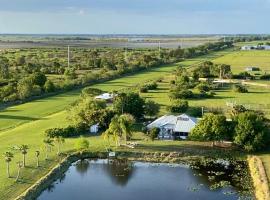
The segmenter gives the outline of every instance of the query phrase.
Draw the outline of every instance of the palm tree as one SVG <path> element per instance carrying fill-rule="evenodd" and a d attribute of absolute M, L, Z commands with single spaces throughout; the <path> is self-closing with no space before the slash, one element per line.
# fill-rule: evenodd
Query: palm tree
<path fill-rule="evenodd" d="M 118 116 L 119 115 L 115 115 L 111 121 L 111 122 L 108 129 L 105 132 L 103 136 L 104 136 L 104 139 L 108 139 L 109 140 L 111 136 L 115 142 L 116 147 L 117 146 L 120 146 L 120 140 L 123 136 L 124 138 L 126 143 L 129 138 L 130 138 L 132 133 L 131 130 L 132 124 L 134 123 L 134 119 L 132 115 L 128 114 L 125 114 Z"/>
<path fill-rule="evenodd" d="M 18 161 L 20 162 L 17 162 L 18 169 L 17 176 L 15 181 L 17 182 L 19 180 L 21 168 L 23 167 L 23 165 L 22 161 Z"/>
<path fill-rule="evenodd" d="M 12 160 L 12 159 L 14 156 L 12 152 L 5 152 L 4 156 L 5 158 L 5 160 L 7 164 L 7 174 L 8 178 L 10 178 L 10 174 L 9 165 Z"/>
<path fill-rule="evenodd" d="M 126 144 L 128 139 L 129 140 L 131 138 L 132 134 L 132 125 L 133 125 L 135 121 L 133 116 L 129 114 L 124 114 L 120 116 L 118 120 L 119 122 L 120 127 L 122 131 L 125 141 Z"/>
<path fill-rule="evenodd" d="M 35 153 L 35 154 L 37 161 L 37 167 L 39 167 L 39 161 L 40 151 L 37 150 Z"/>
<path fill-rule="evenodd" d="M 24 144 L 22 145 L 13 147 L 15 148 L 13 149 L 20 151 L 22 153 L 23 157 L 23 167 L 27 166 L 26 165 L 26 154 L 28 153 L 29 147 L 29 146 Z"/>
<path fill-rule="evenodd" d="M 60 155 L 61 151 L 60 150 L 61 145 L 64 143 L 65 143 L 65 139 L 63 137 L 59 136 L 60 137 L 55 137 L 54 139 L 57 144 L 58 148 L 57 155 Z"/>
<path fill-rule="evenodd" d="M 46 150 L 45 148 L 46 156 L 45 158 L 47 161 L 48 157 L 48 152 L 51 148 L 53 145 L 53 140 L 50 138 L 45 138 L 43 141 L 43 142 L 45 145 Z"/>

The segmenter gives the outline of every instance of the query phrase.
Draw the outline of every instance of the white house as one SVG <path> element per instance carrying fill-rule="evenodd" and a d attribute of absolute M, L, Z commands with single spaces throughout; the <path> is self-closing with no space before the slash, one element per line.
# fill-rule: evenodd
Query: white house
<path fill-rule="evenodd" d="M 158 136 L 159 139 L 172 139 L 170 140 L 177 139 L 186 139 L 188 135 L 191 131 L 196 125 L 198 120 L 197 118 L 191 117 L 185 114 L 183 114 L 178 116 L 170 115 L 166 115 L 159 118 L 154 121 L 147 126 L 147 129 L 158 128 L 160 129 L 160 132 Z"/>

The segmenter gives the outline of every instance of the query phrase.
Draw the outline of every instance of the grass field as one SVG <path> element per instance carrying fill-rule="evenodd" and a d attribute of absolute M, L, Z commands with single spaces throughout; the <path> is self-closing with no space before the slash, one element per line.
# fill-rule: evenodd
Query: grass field
<path fill-rule="evenodd" d="M 253 51 L 237 51 L 218 58 L 213 60 L 216 63 L 224 64 L 228 64 L 231 65 L 233 73 L 237 73 L 245 71 L 245 68 L 249 66 L 253 66 L 258 67 L 264 72 L 270 72 L 270 51 L 259 51 L 255 50 Z"/>
<path fill-rule="evenodd" d="M 9 150 L 14 145 L 27 144 L 30 148 L 29 153 L 27 156 L 27 167 L 22 169 L 22 178 L 20 182 L 16 183 L 14 182 L 15 178 L 7 179 L 6 176 L 6 166 L 2 156 L 0 167 L 0 200 L 4 200 L 13 199 L 19 194 L 32 184 L 39 178 L 49 171 L 58 161 L 55 151 L 52 152 L 50 156 L 50 160 L 45 162 L 44 159 L 45 158 L 42 141 L 44 137 L 44 131 L 49 128 L 67 126 L 69 122 L 65 119 L 68 115 L 64 109 L 72 103 L 72 102 L 79 98 L 80 90 L 64 93 L 63 94 L 38 100 L 20 105 L 10 107 L 0 112 L 0 139 L 1 143 L 0 150 L 0 155 Z M 111 81 L 99 84 L 93 86 L 107 91 L 116 90 L 136 84 L 141 83 L 147 80 L 169 75 L 174 70 L 178 64 L 172 64 L 138 73 L 134 75 L 128 76 Z M 189 66 L 208 59 L 212 59 L 229 53 L 231 51 L 224 51 L 194 59 L 187 60 L 181 63 L 182 66 Z M 99 137 L 89 137 L 91 149 L 89 150 L 99 150 L 104 149 L 104 141 Z M 15 177 L 17 172 L 16 163 L 22 157 L 20 153 L 16 153 L 15 157 L 11 163 L 11 175 Z M 66 153 L 74 150 L 74 143 L 77 139 L 68 139 L 63 149 Z M 41 150 L 41 154 L 40 158 L 42 167 L 38 168 L 35 167 L 36 160 L 34 154 L 36 150 Z M 169 143 L 163 142 L 167 145 L 167 149 L 175 147 L 176 143 Z M 187 145 L 187 143 L 176 142 L 178 146 Z M 149 150 L 152 145 L 146 145 L 144 149 Z M 201 144 L 197 144 L 198 148 Z M 158 149 L 157 145 L 154 149 Z"/>

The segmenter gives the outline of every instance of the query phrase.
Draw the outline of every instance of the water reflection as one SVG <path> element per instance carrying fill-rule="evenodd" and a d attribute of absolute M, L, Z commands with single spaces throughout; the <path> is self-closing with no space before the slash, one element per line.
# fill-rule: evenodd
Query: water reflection
<path fill-rule="evenodd" d="M 89 160 L 84 159 L 82 160 L 78 160 L 80 161 L 76 162 L 75 167 L 76 167 L 76 171 L 83 176 L 84 175 L 87 173 L 90 163 Z"/>
<path fill-rule="evenodd" d="M 136 162 L 130 162 L 126 160 L 89 160 L 85 159 L 74 163 L 63 177 L 49 187 L 41 195 L 37 200 L 60 200 L 58 199 L 72 200 L 76 199 L 81 200 L 87 200 L 91 199 L 106 200 L 114 199 L 123 200 L 147 200 L 151 199 L 160 200 L 177 200 L 181 199 L 198 200 L 202 199 L 213 200 L 252 199 L 252 195 L 249 194 L 250 190 L 249 186 L 243 183 L 248 182 L 248 177 L 245 177 L 243 172 L 247 171 L 245 164 L 241 164 L 225 166 L 219 163 L 210 162 L 204 163 L 195 163 L 190 167 L 182 165 L 159 164 Z M 243 196 L 242 192 L 248 192 Z"/>
<path fill-rule="evenodd" d="M 133 163 L 125 159 L 118 160 L 114 159 L 115 160 L 110 160 L 107 165 L 104 165 L 103 168 L 104 172 L 108 175 L 113 182 L 113 183 L 118 185 L 121 186 L 126 186 L 128 182 L 132 177 L 134 173 L 134 170 Z"/>

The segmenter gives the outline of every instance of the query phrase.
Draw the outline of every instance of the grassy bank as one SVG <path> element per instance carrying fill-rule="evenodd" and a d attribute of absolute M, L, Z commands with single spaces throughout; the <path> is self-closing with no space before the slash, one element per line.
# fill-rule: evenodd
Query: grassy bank
<path fill-rule="evenodd" d="M 269 200 L 270 198 L 270 192 L 267 178 L 263 164 L 260 158 L 256 156 L 249 156 L 248 159 L 248 163 L 250 172 L 253 182 L 255 193 L 256 199 L 259 200 Z"/>

